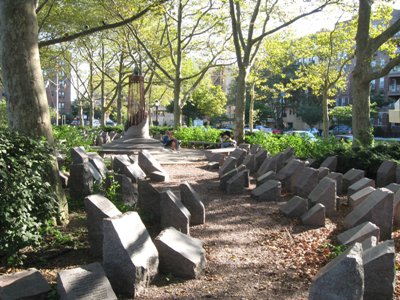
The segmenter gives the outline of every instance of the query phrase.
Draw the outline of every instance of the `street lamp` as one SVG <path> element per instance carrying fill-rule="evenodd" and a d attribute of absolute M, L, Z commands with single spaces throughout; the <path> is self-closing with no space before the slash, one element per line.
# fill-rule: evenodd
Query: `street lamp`
<path fill-rule="evenodd" d="M 58 71 L 56 74 L 56 82 L 54 82 L 50 79 L 47 79 L 46 88 L 50 85 L 48 84 L 51 83 L 55 85 L 56 87 L 56 126 L 60 125 L 59 124 L 59 90 L 59 82 Z"/>
<path fill-rule="evenodd" d="M 155 123 L 157 123 L 154 125 L 158 126 L 159 125 L 158 118 L 158 111 L 160 103 L 158 100 L 155 102 L 156 113 L 155 111 L 156 115 L 156 119 Z"/>

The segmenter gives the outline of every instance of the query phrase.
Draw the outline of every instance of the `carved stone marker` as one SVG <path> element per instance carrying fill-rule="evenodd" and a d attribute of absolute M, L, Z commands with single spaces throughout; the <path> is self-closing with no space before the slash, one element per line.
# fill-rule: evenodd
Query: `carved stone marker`
<path fill-rule="evenodd" d="M 47 295 L 51 288 L 44 277 L 39 273 L 37 269 L 33 268 L 18 272 L 12 274 L 8 274 L 0 276 L 0 299 L 4 300 L 23 299 L 47 299 Z"/>
<path fill-rule="evenodd" d="M 161 200 L 161 195 L 152 185 L 149 181 L 145 180 L 139 180 L 138 185 L 138 203 L 139 209 L 151 219 L 156 222 L 161 220 L 161 210 L 160 206 Z"/>
<path fill-rule="evenodd" d="M 336 170 L 337 164 L 337 160 L 338 162 L 337 156 L 329 156 L 331 157 L 327 157 L 321 164 L 320 167 L 327 167 L 331 172 L 335 172 Z"/>
<path fill-rule="evenodd" d="M 259 201 L 274 201 L 279 202 L 281 199 L 281 182 L 276 180 L 269 180 L 257 187 L 251 192 L 251 197 Z"/>
<path fill-rule="evenodd" d="M 179 186 L 180 190 L 181 200 L 183 204 L 189 211 L 191 215 L 190 221 L 190 225 L 199 225 L 205 223 L 205 208 L 200 196 L 192 187 L 189 183 L 186 181 Z"/>
<path fill-rule="evenodd" d="M 378 241 L 379 241 L 380 231 L 379 227 L 374 224 L 370 222 L 366 222 L 359 225 L 349 229 L 348 230 L 344 232 L 339 234 L 337 237 L 338 240 L 341 244 L 348 245 L 358 242 L 363 242 L 363 241 L 371 236 L 375 236 Z"/>
<path fill-rule="evenodd" d="M 87 218 L 88 236 L 90 246 L 90 250 L 93 256 L 100 258 L 102 257 L 103 237 L 103 219 L 113 217 L 121 214 L 121 212 L 116 208 L 114 204 L 105 197 L 101 195 L 95 194 L 97 195 L 91 195 L 86 197 L 84 201 L 86 214 Z"/>
<path fill-rule="evenodd" d="M 161 193 L 161 206 L 160 204 L 161 212 L 161 228 L 164 229 L 169 227 L 173 227 L 178 230 L 188 235 L 189 235 L 189 227 L 190 223 L 191 215 L 187 208 L 183 204 L 171 190 L 167 190 L 166 192 Z"/>
<path fill-rule="evenodd" d="M 199 277 L 202 273 L 206 265 L 205 251 L 202 242 L 199 240 L 188 236 L 178 231 L 174 227 L 169 227 L 161 232 L 156 238 L 154 242 L 158 250 L 160 263 L 159 265 L 161 272 L 168 274 L 170 273 L 177 277 L 188 279 L 194 279 Z"/>
<path fill-rule="evenodd" d="M 301 216 L 302 223 L 306 226 L 321 227 L 325 226 L 325 206 L 320 203 L 317 203 Z"/>
<path fill-rule="evenodd" d="M 230 157 L 232 157 L 236 158 L 236 164 L 238 165 L 242 164 L 247 154 L 247 151 L 245 149 L 237 148 L 232 152 L 231 151 Z"/>
<path fill-rule="evenodd" d="M 298 196 L 295 196 L 289 200 L 286 204 L 280 207 L 280 210 L 285 216 L 293 218 L 300 217 L 305 213 L 307 212 L 308 208 L 308 203 L 307 199 L 302 198 Z"/>
<path fill-rule="evenodd" d="M 322 268 L 321 268 L 312 281 L 309 293 L 309 299 L 317 300 L 334 299 L 359 299 L 363 299 L 364 287 L 364 275 L 362 253 L 363 249 L 360 243 L 356 243 L 356 244 L 331 261 Z"/>
<path fill-rule="evenodd" d="M 397 163 L 394 161 L 388 160 L 384 160 L 380 166 L 377 171 L 377 187 L 383 187 L 391 183 L 395 183 L 396 181 L 396 175 Z"/>
<path fill-rule="evenodd" d="M 244 188 L 249 186 L 250 182 L 249 175 L 249 170 L 245 169 L 236 174 L 226 182 L 226 190 L 227 194 L 240 194 L 244 192 Z"/>
<path fill-rule="evenodd" d="M 118 295 L 131 298 L 137 296 L 153 279 L 157 273 L 159 261 L 157 250 L 139 216 L 136 212 L 128 212 L 115 217 L 104 219 L 103 224 L 104 239 L 103 240 L 103 264 L 104 270 L 114 290 Z"/>
<path fill-rule="evenodd" d="M 314 205 L 317 203 L 323 204 L 326 209 L 326 216 L 333 216 L 336 211 L 336 182 L 332 179 L 325 177 L 318 184 L 311 192 L 308 197 L 310 201 L 310 206 Z"/>
<path fill-rule="evenodd" d="M 394 293 L 396 276 L 395 261 L 395 246 L 393 240 L 388 240 L 364 251 L 363 255 L 364 275 L 365 284 L 364 297 L 365 300 L 382 299 L 393 299 L 393 295 Z"/>
<path fill-rule="evenodd" d="M 114 292 L 109 281 L 105 275 L 104 270 L 98 262 L 72 269 L 63 270 L 58 273 L 57 278 L 57 292 L 61 299 L 69 300 L 92 299 L 117 300 L 117 297 Z"/>
<path fill-rule="evenodd" d="M 148 177 L 151 177 L 151 174 L 154 172 L 160 173 L 164 175 L 159 177 L 165 179 L 162 181 L 167 181 L 168 179 L 168 175 L 164 168 L 161 165 L 150 153 L 150 152 L 146 150 L 143 150 L 139 152 L 138 159 L 138 163 L 141 169 L 145 172 Z"/>
<path fill-rule="evenodd" d="M 365 171 L 353 168 L 351 169 L 343 175 L 342 193 L 347 194 L 348 188 L 348 187 L 359 180 L 364 177 Z"/>
<path fill-rule="evenodd" d="M 220 167 L 219 172 L 219 176 L 221 177 L 226 173 L 236 168 L 237 164 L 236 163 L 236 158 L 232 157 L 228 157 L 224 162 L 222 166 Z"/>
<path fill-rule="evenodd" d="M 301 197 L 305 197 L 306 198 L 310 193 L 317 185 L 318 183 L 319 171 L 313 168 L 305 167 L 304 168 L 292 177 L 292 192 Z"/>
<path fill-rule="evenodd" d="M 393 192 L 385 188 L 379 188 L 372 193 L 361 203 L 354 208 L 352 212 L 347 215 L 344 220 L 344 225 L 346 228 L 350 228 L 368 221 L 377 225 L 380 229 L 380 235 L 382 240 L 392 239 L 391 238 L 393 223 Z"/>
<path fill-rule="evenodd" d="M 356 192 L 350 196 L 348 198 L 348 204 L 353 208 L 365 200 L 371 193 L 375 191 L 375 188 L 371 187 L 372 186 L 368 186 Z"/>
<path fill-rule="evenodd" d="M 350 186 L 348 188 L 348 196 L 350 196 L 360 190 L 368 186 L 375 188 L 375 181 L 371 179 L 364 177 L 354 183 Z"/>

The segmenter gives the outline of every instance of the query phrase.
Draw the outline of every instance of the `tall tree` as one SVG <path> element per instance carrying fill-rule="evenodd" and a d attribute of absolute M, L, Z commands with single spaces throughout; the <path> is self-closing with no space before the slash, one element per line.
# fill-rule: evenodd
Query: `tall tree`
<path fill-rule="evenodd" d="M 365 145 L 370 145 L 373 140 L 370 123 L 370 84 L 371 80 L 379 78 L 388 74 L 393 67 L 400 64 L 400 54 L 391 53 L 391 59 L 381 68 L 377 70 L 373 69 L 372 64 L 374 54 L 400 30 L 400 19 L 393 20 L 392 24 L 379 34 L 375 36 L 372 35 L 371 21 L 373 1 L 359 0 L 358 21 L 356 39 L 355 62 L 354 70 L 351 75 L 352 83 L 353 112 L 352 129 L 354 137 L 353 144 L 356 140 Z"/>
<path fill-rule="evenodd" d="M 54 1 L 44 1 L 38 6 L 38 0 L 2 0 L 0 4 L 0 56 L 5 95 L 6 95 L 9 127 L 13 130 L 21 132 L 32 137 L 45 137 L 51 144 L 53 141 L 49 111 L 41 69 L 39 53 L 37 11 L 41 10 L 47 4 L 54 4 Z M 138 19 L 153 8 L 155 4 L 150 4 L 140 11 L 121 21 L 86 29 L 69 34 L 55 37 L 48 33 L 43 35 L 46 40 L 41 42 L 42 46 L 55 44 L 73 39 L 96 32 L 121 26 Z M 55 158 L 52 171 L 48 175 L 57 193 L 59 210 L 59 221 L 65 221 L 68 216 L 67 202 L 59 181 L 58 170 Z M 159 0 L 156 4 L 158 4 L 167 0 Z"/>
<path fill-rule="evenodd" d="M 296 56 L 304 59 L 296 73 L 296 79 L 292 80 L 292 84 L 297 88 L 301 87 L 306 90 L 310 90 L 313 94 L 322 98 L 322 105 L 319 105 L 322 109 L 323 131 L 324 137 L 328 137 L 329 120 L 328 109 L 328 103 L 329 97 L 333 97 L 339 91 L 345 88 L 347 81 L 345 69 L 353 57 L 355 27 L 354 22 L 344 22 L 336 24 L 334 30 L 330 31 L 322 31 L 298 40 L 295 43 L 297 50 Z"/>
<path fill-rule="evenodd" d="M 235 140 L 242 141 L 244 136 L 245 100 L 246 84 L 255 58 L 262 42 L 264 38 L 288 26 L 298 20 L 306 16 L 319 12 L 325 7 L 330 4 L 339 3 L 339 0 L 334 0 L 314 1 L 319 3 L 308 11 L 295 16 L 285 17 L 282 12 L 286 11 L 286 8 L 289 3 L 281 0 L 267 1 L 255 0 L 246 2 L 234 0 L 229 0 L 229 4 L 235 50 L 238 68 L 236 105 L 235 110 Z M 272 23 L 272 29 L 267 28 Z M 285 9 L 282 7 L 286 5 Z"/>
<path fill-rule="evenodd" d="M 164 5 L 163 15 L 164 27 L 160 32 L 161 48 L 168 50 L 168 61 L 159 62 L 149 46 L 140 36 L 137 30 L 133 28 L 133 32 L 140 45 L 144 48 L 159 72 L 163 75 L 166 80 L 166 84 L 172 86 L 174 91 L 174 128 L 178 127 L 182 125 L 182 107 L 209 70 L 214 67 L 223 65 L 217 61 L 221 59 L 222 52 L 224 53 L 228 37 L 225 33 L 224 19 L 220 16 L 223 11 L 221 3 L 215 0 L 198 1 L 188 0 L 175 0 Z M 190 53 L 197 53 L 197 56 L 190 56 Z"/>

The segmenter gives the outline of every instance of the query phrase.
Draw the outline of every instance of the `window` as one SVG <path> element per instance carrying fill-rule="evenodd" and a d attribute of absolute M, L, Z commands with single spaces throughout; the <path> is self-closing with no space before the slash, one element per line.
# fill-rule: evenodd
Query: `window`
<path fill-rule="evenodd" d="M 341 101 L 342 100 L 341 106 L 345 106 L 346 104 L 346 97 L 342 97 Z"/>
<path fill-rule="evenodd" d="M 64 97 L 65 96 L 65 92 L 63 91 L 59 91 L 59 97 Z"/>
<path fill-rule="evenodd" d="M 65 107 L 65 103 L 63 102 L 59 102 L 58 105 L 59 110 L 60 109 L 64 109 Z"/>
<path fill-rule="evenodd" d="M 376 81 L 374 80 L 372 80 L 370 84 L 371 88 L 371 90 L 375 90 L 376 88 Z"/>
<path fill-rule="evenodd" d="M 380 64 L 380 65 L 382 68 L 385 64 L 385 59 L 381 59 Z"/>
<path fill-rule="evenodd" d="M 384 89 L 384 78 L 380 78 L 379 81 L 379 89 Z"/>

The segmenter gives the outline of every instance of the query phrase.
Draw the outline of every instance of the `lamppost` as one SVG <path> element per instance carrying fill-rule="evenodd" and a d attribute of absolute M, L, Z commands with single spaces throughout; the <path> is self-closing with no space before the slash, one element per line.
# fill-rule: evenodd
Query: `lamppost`
<path fill-rule="evenodd" d="M 155 125 L 157 126 L 159 125 L 158 118 L 158 111 L 160 103 L 158 100 L 155 102 L 155 106 L 156 110 L 155 112 L 156 114 L 156 118 Z"/>
<path fill-rule="evenodd" d="M 56 82 L 54 82 L 50 79 L 47 79 L 46 88 L 50 85 L 48 84 L 51 83 L 55 85 L 56 87 L 56 108 L 55 106 L 56 112 L 56 126 L 60 125 L 59 124 L 59 79 L 58 72 L 56 72 Z"/>

